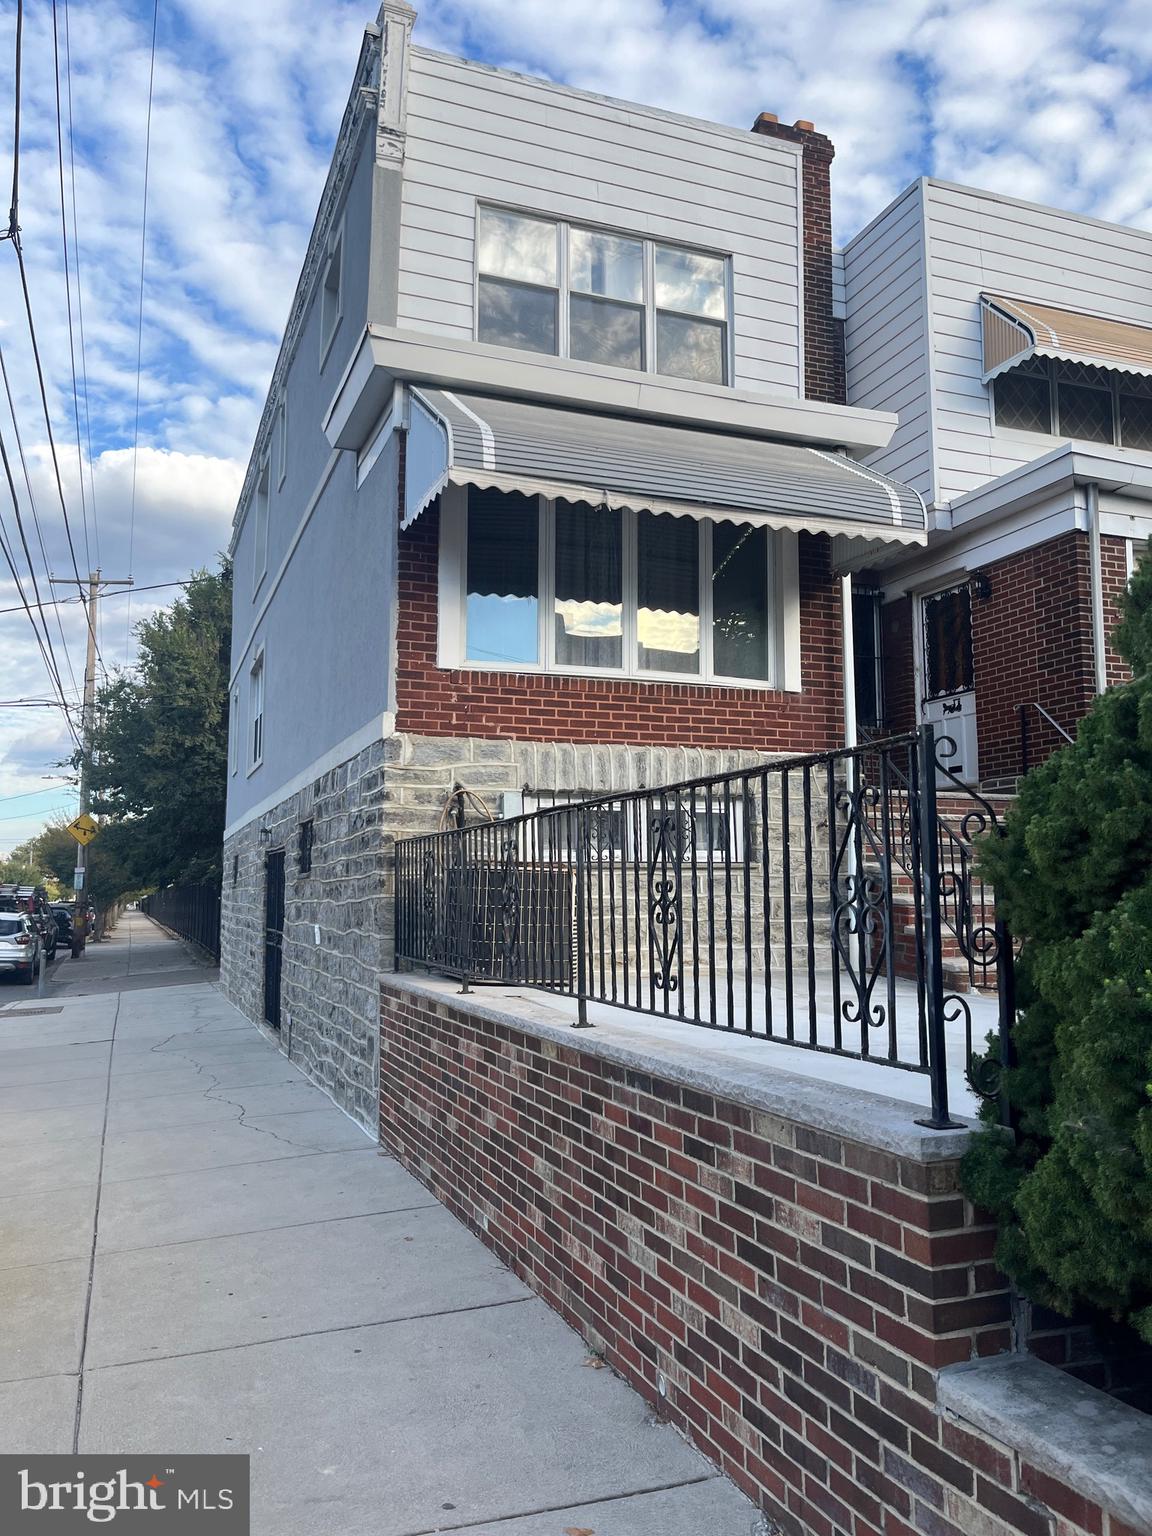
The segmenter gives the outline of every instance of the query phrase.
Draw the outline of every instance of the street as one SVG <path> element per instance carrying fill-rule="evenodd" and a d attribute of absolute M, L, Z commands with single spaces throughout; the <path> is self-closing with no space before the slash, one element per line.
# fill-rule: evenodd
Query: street
<path fill-rule="evenodd" d="M 15 986 L 0 996 L 0 1452 L 246 1452 L 252 1457 L 252 1531 L 260 1536 L 419 1536 L 448 1529 L 503 1536 L 656 1536 L 750 1536 L 756 1512 L 472 1236 L 226 1002 L 190 948 L 131 911 L 106 943 L 56 965 L 44 999 Z"/>

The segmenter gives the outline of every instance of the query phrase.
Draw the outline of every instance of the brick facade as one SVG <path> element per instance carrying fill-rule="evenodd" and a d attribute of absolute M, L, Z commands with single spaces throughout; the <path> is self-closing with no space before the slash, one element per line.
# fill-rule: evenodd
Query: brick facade
<path fill-rule="evenodd" d="M 833 312 L 832 233 L 830 166 L 836 152 L 830 140 L 802 121 L 790 126 L 780 123 L 773 114 L 761 113 L 753 127 L 753 132 L 802 145 L 804 357 L 806 398 L 829 403 L 846 403 L 844 334 L 842 322 L 836 319 Z"/>
<path fill-rule="evenodd" d="M 1010 1349 L 1011 1297 L 991 1258 L 995 1233 L 959 1194 L 958 1161 L 905 1156 L 734 1103 L 494 1019 L 475 1007 L 384 979 L 381 1017 L 381 1134 L 383 1143 L 629 1382 L 764 1508 L 771 1528 L 788 1536 L 1080 1536 L 1130 1536 L 1129 1528 L 1045 1468 L 943 1413 L 936 1402 L 940 1368 Z"/>
<path fill-rule="evenodd" d="M 437 663 L 438 509 L 434 504 L 399 539 L 396 705 L 397 730 L 426 735 L 665 745 L 778 752 L 805 752 L 830 749 L 842 741 L 842 691 L 839 599 L 826 536 L 799 535 L 799 562 L 802 692 L 599 678 L 440 668 Z"/>
<path fill-rule="evenodd" d="M 1020 773 L 1021 755 L 1019 705 L 1038 703 L 1070 733 L 1089 709 L 1095 692 L 1092 634 L 1089 538 L 1086 533 L 1070 532 L 974 570 L 987 579 L 988 597 L 973 596 L 972 615 L 980 776 L 986 782 L 1011 782 Z M 894 732 L 914 728 L 918 718 L 914 671 L 914 603 L 906 595 L 883 605 L 882 626 L 886 727 Z M 1110 633 L 1119 617 L 1116 600 L 1127 584 L 1127 540 L 1104 535 L 1101 547 L 1106 633 Z M 1035 710 L 1029 713 L 1029 759 L 1033 766 L 1062 744 L 1062 739 Z M 1110 644 L 1106 648 L 1106 672 L 1109 686 L 1126 681 L 1131 674 Z"/>

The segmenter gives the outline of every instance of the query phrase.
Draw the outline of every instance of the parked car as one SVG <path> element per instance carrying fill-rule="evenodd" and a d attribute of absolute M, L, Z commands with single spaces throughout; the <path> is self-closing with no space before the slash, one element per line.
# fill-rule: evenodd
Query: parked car
<path fill-rule="evenodd" d="M 72 947 L 75 935 L 75 926 L 71 908 L 63 905 L 53 905 L 50 910 L 56 924 L 59 944 L 68 949 Z"/>
<path fill-rule="evenodd" d="M 0 912 L 0 971 L 12 972 L 27 985 L 35 980 L 42 947 L 40 934 L 30 914 L 14 912 Z"/>

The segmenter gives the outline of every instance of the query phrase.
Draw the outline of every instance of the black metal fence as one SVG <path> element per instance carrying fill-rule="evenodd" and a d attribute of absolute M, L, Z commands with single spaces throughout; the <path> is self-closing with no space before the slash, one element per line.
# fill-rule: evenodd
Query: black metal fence
<path fill-rule="evenodd" d="M 214 883 L 170 886 L 141 899 L 140 910 L 182 937 L 200 946 L 218 960 L 220 955 L 220 917 L 221 899 L 220 886 Z"/>
<path fill-rule="evenodd" d="M 997 826 L 992 808 L 977 797 L 959 816 L 941 814 L 937 785 L 960 791 L 947 770 L 948 742 L 927 728 L 849 751 L 780 760 L 767 766 L 658 788 L 563 801 L 505 821 L 485 822 L 397 842 L 397 958 L 464 979 L 538 988 L 575 999 L 578 1025 L 587 1025 L 590 1002 L 928 1074 L 932 1092 L 931 1126 L 950 1125 L 947 1063 L 974 1059 L 974 1010 L 1007 1024 L 1011 1016 L 1011 943 L 973 866 L 974 841 Z"/>

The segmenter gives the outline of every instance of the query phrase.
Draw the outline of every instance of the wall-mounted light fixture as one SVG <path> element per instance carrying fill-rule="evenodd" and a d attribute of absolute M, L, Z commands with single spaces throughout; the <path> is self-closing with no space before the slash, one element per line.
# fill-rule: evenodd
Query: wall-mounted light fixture
<path fill-rule="evenodd" d="M 259 830 L 259 838 L 262 846 L 268 846 L 272 840 L 272 831 L 269 825 L 262 825 Z"/>
<path fill-rule="evenodd" d="M 973 595 L 982 602 L 988 601 L 992 595 L 992 588 L 990 580 L 987 574 L 983 572 L 978 572 L 971 578 L 970 585 Z"/>

